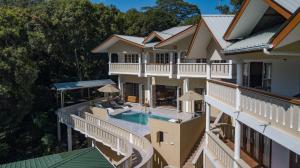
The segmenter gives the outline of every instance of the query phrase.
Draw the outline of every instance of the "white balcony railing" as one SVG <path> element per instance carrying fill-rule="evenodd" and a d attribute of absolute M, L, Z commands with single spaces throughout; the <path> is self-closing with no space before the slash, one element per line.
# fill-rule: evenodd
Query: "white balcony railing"
<path fill-rule="evenodd" d="M 177 74 L 178 78 L 183 77 L 203 77 L 205 78 L 207 74 L 206 75 L 206 70 L 207 64 L 205 63 L 179 63 L 178 66 L 178 70 Z"/>
<path fill-rule="evenodd" d="M 231 63 L 215 63 L 211 64 L 211 77 L 214 78 L 230 78 L 228 79 L 232 78 L 232 74 L 233 70 L 232 72 L 233 64 Z"/>
<path fill-rule="evenodd" d="M 208 136 L 207 150 L 208 150 L 215 155 L 216 159 L 221 162 L 222 166 L 222 167 L 227 168 L 235 168 L 233 167 L 240 168 L 250 168 L 250 166 L 242 160 L 240 159 L 238 160 L 234 159 L 234 153 L 224 142 L 220 140 L 217 136 L 210 132 L 208 132 L 207 131 L 206 136 Z M 206 159 L 205 166 L 203 167 L 215 167 L 213 163 L 208 159 Z"/>
<path fill-rule="evenodd" d="M 169 76 L 173 75 L 173 68 L 174 66 L 170 64 L 146 64 L 145 73 L 146 75 L 161 76 Z"/>
<path fill-rule="evenodd" d="M 109 74 L 125 74 L 136 75 L 140 75 L 141 73 L 141 65 L 138 63 L 110 63 L 109 66 Z"/>
<path fill-rule="evenodd" d="M 241 87 L 230 83 L 213 80 L 208 80 L 208 96 L 216 99 L 240 111 L 251 115 L 266 123 L 269 123 L 269 125 L 274 126 L 299 137 L 300 137 L 300 100 L 298 99 L 285 97 L 276 95 L 269 92 L 264 91 L 251 88 Z"/>

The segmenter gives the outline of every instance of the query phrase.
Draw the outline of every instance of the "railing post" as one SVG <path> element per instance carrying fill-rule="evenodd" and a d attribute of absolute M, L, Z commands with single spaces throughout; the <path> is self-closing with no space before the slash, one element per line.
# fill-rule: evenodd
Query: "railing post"
<path fill-rule="evenodd" d="M 68 125 L 67 127 L 67 131 L 68 145 L 68 151 L 72 151 L 72 130 L 71 126 Z"/>
<path fill-rule="evenodd" d="M 111 71 L 110 73 L 111 69 L 111 57 L 112 53 L 108 53 L 109 55 L 109 63 L 108 61 L 109 67 L 109 75 L 111 75 Z"/>
<path fill-rule="evenodd" d="M 233 65 L 232 64 L 232 60 L 229 60 L 229 65 L 228 66 L 229 70 L 228 68 L 229 73 L 227 74 L 229 74 L 229 78 L 233 79 L 231 78 L 233 77 L 232 73 Z"/>
<path fill-rule="evenodd" d="M 138 61 L 139 65 L 138 63 L 139 71 L 139 72 L 138 76 L 141 77 L 142 71 L 142 55 L 140 52 L 138 55 Z"/>
<path fill-rule="evenodd" d="M 117 138 L 117 155 L 120 155 L 120 138 Z"/>
<path fill-rule="evenodd" d="M 177 55 L 177 78 L 180 79 L 181 71 L 180 70 L 181 56 L 181 52 L 178 52 Z"/>
<path fill-rule="evenodd" d="M 170 72 L 169 78 L 172 78 L 173 74 L 173 54 L 175 53 L 171 52 L 170 53 L 170 70 L 169 68 Z"/>

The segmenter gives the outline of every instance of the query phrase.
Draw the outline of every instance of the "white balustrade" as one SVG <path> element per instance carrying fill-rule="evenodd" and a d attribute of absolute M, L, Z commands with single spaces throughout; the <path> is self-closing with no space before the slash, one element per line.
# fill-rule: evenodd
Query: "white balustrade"
<path fill-rule="evenodd" d="M 234 156 L 234 152 L 227 146 L 226 146 L 224 142 L 220 140 L 217 136 L 210 132 L 207 132 L 208 139 L 207 148 L 209 150 L 213 153 L 222 164 L 225 168 L 232 168 L 234 167 L 234 163 L 236 163 L 237 167 L 238 168 L 249 168 L 251 167 L 244 162 L 245 161 L 239 160 L 235 160 L 233 156 Z"/>
<path fill-rule="evenodd" d="M 273 95 L 267 92 L 254 90 L 246 89 L 241 88 L 241 96 L 240 94 L 241 100 L 241 111 L 248 113 L 255 116 L 260 119 L 272 125 L 280 128 L 295 135 L 300 136 L 300 102 L 293 102 L 293 100 L 289 98 Z"/>
<path fill-rule="evenodd" d="M 177 72 L 178 77 L 206 77 L 206 63 L 181 63 L 179 64 L 178 65 L 178 74 Z"/>
<path fill-rule="evenodd" d="M 150 75 L 165 76 L 170 76 L 171 66 L 170 64 L 146 64 L 146 75 Z"/>
<path fill-rule="evenodd" d="M 224 82 L 212 80 L 211 79 L 208 83 L 208 95 L 221 101 L 227 104 L 231 105 L 235 107 L 236 103 L 236 89 L 234 84 L 227 84 L 227 86 L 225 82 Z"/>
<path fill-rule="evenodd" d="M 112 74 L 135 74 L 137 75 L 141 73 L 140 70 L 141 67 L 139 63 L 110 63 L 109 68 L 109 73 Z"/>
<path fill-rule="evenodd" d="M 211 72 L 212 78 L 232 78 L 232 70 L 233 64 L 229 63 L 212 63 L 211 66 Z"/>
<path fill-rule="evenodd" d="M 208 85 L 208 96 L 216 99 L 219 101 L 231 106 L 239 111 L 247 113 L 259 119 L 264 122 L 288 132 L 294 135 L 300 136 L 300 103 L 299 99 L 290 98 L 276 95 L 272 94 L 272 93 L 256 89 L 243 87 L 238 87 L 237 85 L 225 82 L 213 80 L 209 80 Z"/>

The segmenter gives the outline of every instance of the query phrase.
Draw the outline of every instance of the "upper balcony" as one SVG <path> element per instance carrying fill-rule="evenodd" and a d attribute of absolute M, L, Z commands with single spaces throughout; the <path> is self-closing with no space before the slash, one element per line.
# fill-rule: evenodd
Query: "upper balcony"
<path fill-rule="evenodd" d="M 128 75 L 147 76 L 162 76 L 172 78 L 178 78 L 178 79 L 187 77 L 194 78 L 206 78 L 207 74 L 207 68 L 208 68 L 206 63 L 183 63 L 171 64 L 149 63 L 109 63 L 109 74 L 112 75 L 124 74 Z M 228 63 L 214 63 L 210 65 L 211 70 L 212 78 L 225 79 L 233 79 L 232 69 L 235 67 L 234 64 Z"/>
<path fill-rule="evenodd" d="M 293 98 L 276 95 L 270 92 L 257 89 L 244 87 L 234 84 L 216 80 L 208 80 L 207 93 L 205 100 L 208 103 L 220 109 L 229 115 L 236 118 L 242 122 L 248 125 L 272 139 L 292 150 L 292 147 L 299 152 L 299 149 L 295 149 L 295 147 L 299 147 L 300 129 L 300 100 L 296 98 Z M 284 138 L 279 138 L 284 134 Z"/>

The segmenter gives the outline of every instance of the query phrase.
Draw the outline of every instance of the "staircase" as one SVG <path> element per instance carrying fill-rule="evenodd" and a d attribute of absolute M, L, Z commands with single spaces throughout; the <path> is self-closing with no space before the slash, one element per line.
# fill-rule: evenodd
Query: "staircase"
<path fill-rule="evenodd" d="M 195 145 L 195 147 L 191 153 L 190 156 L 183 166 L 183 168 L 193 168 L 195 167 L 193 163 L 193 159 L 194 161 L 195 157 L 199 157 L 203 150 L 204 145 L 205 141 L 205 139 L 204 132 L 202 136 L 201 134 L 201 139 L 199 143 L 197 144 L 199 145 Z M 198 153 L 201 152 L 200 154 Z M 197 159 L 198 161 L 198 158 Z"/>

